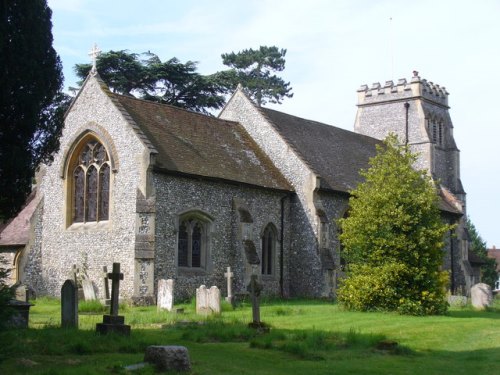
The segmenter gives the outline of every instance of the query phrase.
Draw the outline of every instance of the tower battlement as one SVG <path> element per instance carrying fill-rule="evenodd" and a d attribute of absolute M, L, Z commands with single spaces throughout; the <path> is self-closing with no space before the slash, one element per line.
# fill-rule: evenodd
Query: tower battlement
<path fill-rule="evenodd" d="M 423 98 L 440 105 L 448 107 L 448 93 L 445 88 L 418 76 L 418 72 L 414 71 L 413 76 L 409 83 L 405 78 L 399 79 L 396 84 L 391 80 L 385 82 L 383 86 L 378 82 L 372 84 L 370 88 L 366 83 L 357 90 L 358 96 L 358 106 L 367 105 L 374 103 L 399 100 L 407 100 L 413 98 Z"/>

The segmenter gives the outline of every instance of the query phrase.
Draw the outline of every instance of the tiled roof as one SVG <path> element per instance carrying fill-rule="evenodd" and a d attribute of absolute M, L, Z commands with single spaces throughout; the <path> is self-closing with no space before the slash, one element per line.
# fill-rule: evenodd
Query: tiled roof
<path fill-rule="evenodd" d="M 291 191 L 292 187 L 240 124 L 196 113 L 172 106 L 109 93 L 113 100 L 121 105 L 134 123 L 133 126 L 138 126 L 157 152 L 155 166 L 162 170 L 184 174 L 220 179 L 253 185 L 268 188 Z"/>
<path fill-rule="evenodd" d="M 0 233 L 0 247 L 5 246 L 23 246 L 28 243 L 30 231 L 30 221 L 37 206 L 40 201 L 33 192 L 28 199 L 27 203 L 17 216 L 12 219 L 2 230 Z"/>
<path fill-rule="evenodd" d="M 347 193 L 354 188 L 361 180 L 359 170 L 367 168 L 369 158 L 375 156 L 376 151 L 375 144 L 382 144 L 379 140 L 329 125 L 301 118 L 266 108 L 258 108 L 261 112 L 270 122 L 281 135 L 295 150 L 314 172 L 321 176 L 321 189 L 333 190 Z"/>
<path fill-rule="evenodd" d="M 358 183 L 363 180 L 358 171 L 369 168 L 368 160 L 376 154 L 376 144 L 383 144 L 380 140 L 339 128 L 314 121 L 301 118 L 266 108 L 258 108 L 271 124 L 289 144 L 321 179 L 321 189 L 338 191 L 348 193 L 356 187 Z M 457 198 L 445 188 L 440 191 L 439 208 L 444 211 L 461 216 L 462 212 Z"/>

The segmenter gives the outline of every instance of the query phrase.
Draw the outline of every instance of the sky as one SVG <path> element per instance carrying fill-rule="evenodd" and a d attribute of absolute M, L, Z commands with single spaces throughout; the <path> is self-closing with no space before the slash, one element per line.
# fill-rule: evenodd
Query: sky
<path fill-rule="evenodd" d="M 280 75 L 292 85 L 294 96 L 271 108 L 297 116 L 352 130 L 356 114 L 357 90 L 361 85 L 403 78 L 410 80 L 414 69 L 421 77 L 445 87 L 449 93 L 450 112 L 454 127 L 454 136 L 461 155 L 461 178 L 467 194 L 467 213 L 487 246 L 500 248 L 500 153 L 497 147 L 500 140 L 500 125 L 495 102 L 500 95 L 500 79 L 496 72 L 500 67 L 500 0 L 355 0 L 168 0 L 164 1 L 144 0 L 103 1 L 99 0 L 47 0 L 52 11 L 54 46 L 62 61 L 66 87 L 77 86 L 73 68 L 76 63 L 90 63 L 88 53 L 95 42 L 102 51 L 121 50 L 137 53 L 150 51 L 158 55 L 162 61 L 175 57 L 182 61 L 198 61 L 198 71 L 202 74 L 210 74 L 227 68 L 222 63 L 221 54 L 266 45 L 286 49 L 286 68 Z"/>

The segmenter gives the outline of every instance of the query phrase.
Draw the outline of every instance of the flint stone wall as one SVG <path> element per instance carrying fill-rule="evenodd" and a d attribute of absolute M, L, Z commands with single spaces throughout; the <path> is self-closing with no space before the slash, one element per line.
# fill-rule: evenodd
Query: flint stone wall
<path fill-rule="evenodd" d="M 241 92 L 237 91 L 221 113 L 221 118 L 239 122 L 253 138 L 295 189 L 296 195 L 292 198 L 290 211 L 291 227 L 290 239 L 291 243 L 290 261 L 290 296 L 301 296 L 320 297 L 323 286 L 322 264 L 318 252 L 317 239 L 318 233 L 317 218 L 314 205 L 314 190 L 316 186 L 316 176 L 306 164 L 299 158 L 295 152 L 282 138 L 263 115 L 259 112 L 255 108 Z"/>
<path fill-rule="evenodd" d="M 227 295 L 227 281 L 223 274 L 229 265 L 234 272 L 233 293 L 245 292 L 243 279 L 246 260 L 241 239 L 240 224 L 235 211 L 234 199 L 244 202 L 253 218 L 251 237 L 255 245 L 260 259 L 262 254 L 261 243 L 262 230 L 271 222 L 278 230 L 278 240 L 276 245 L 275 274 L 263 280 L 265 293 L 271 295 L 280 295 L 279 278 L 279 249 L 280 251 L 279 234 L 281 226 L 281 201 L 288 193 L 235 184 L 155 173 L 154 184 L 156 193 L 155 286 L 158 279 L 174 278 L 176 286 L 174 292 L 175 300 L 182 300 L 194 296 L 197 288 L 201 285 L 217 285 L 223 295 Z M 193 210 L 200 211 L 213 218 L 209 237 L 207 269 L 178 269 L 176 262 L 177 256 L 179 215 Z M 288 238 L 285 236 L 284 257 L 288 257 Z M 289 233 L 288 218 L 285 222 L 285 233 Z M 285 284 L 289 276 L 285 267 L 284 272 Z"/>
<path fill-rule="evenodd" d="M 43 209 L 37 212 L 43 219 L 43 226 L 39 225 L 35 227 L 36 242 L 30 251 L 29 260 L 25 266 L 27 282 L 39 293 L 57 296 L 64 281 L 70 274 L 72 265 L 76 264 L 81 267 L 85 262 L 88 267 L 88 275 L 99 291 L 99 297 L 103 297 L 102 284 L 102 268 L 105 264 L 109 268 L 113 262 L 119 262 L 125 278 L 120 286 L 120 297 L 132 298 L 134 282 L 134 252 L 136 205 L 137 189 L 145 185 L 140 170 L 144 155 L 150 153 L 140 141 L 132 128 L 124 119 L 121 112 L 111 105 L 110 99 L 103 92 L 97 80 L 89 79 L 67 116 L 62 136 L 60 151 L 55 155 L 53 163 L 46 167 L 46 172 L 39 184 L 39 192 L 43 197 Z M 108 153 L 115 153 L 117 171 L 112 173 L 110 181 L 110 217 L 108 221 L 87 224 L 79 223 L 71 225 L 67 216 L 71 210 L 66 210 L 67 201 L 66 180 L 61 177 L 68 152 L 76 139 L 87 130 L 91 130 L 105 141 Z"/>

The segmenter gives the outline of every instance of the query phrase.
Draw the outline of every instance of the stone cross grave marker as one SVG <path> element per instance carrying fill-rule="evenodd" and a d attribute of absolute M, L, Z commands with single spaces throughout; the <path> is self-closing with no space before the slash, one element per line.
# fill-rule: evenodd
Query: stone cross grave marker
<path fill-rule="evenodd" d="M 158 291 L 157 306 L 157 310 L 163 310 L 172 311 L 174 303 L 174 280 L 170 279 L 166 280 L 161 278 L 158 282 Z"/>
<path fill-rule="evenodd" d="M 113 272 L 108 274 L 108 278 L 112 280 L 111 302 L 110 311 L 110 315 L 103 315 L 103 323 L 97 323 L 96 328 L 97 332 L 101 334 L 105 334 L 113 332 L 125 335 L 130 335 L 130 325 L 124 325 L 124 316 L 118 316 L 119 302 L 119 286 L 120 280 L 123 280 L 124 276 L 120 271 L 120 263 L 113 263 Z"/>
<path fill-rule="evenodd" d="M 252 317 L 253 321 L 252 324 L 256 326 L 261 326 L 260 316 L 260 312 L 259 297 L 262 290 L 262 285 L 258 282 L 256 274 L 252 274 L 250 282 L 247 288 L 250 294 L 252 302 Z"/>
<path fill-rule="evenodd" d="M 108 278 L 112 280 L 111 304 L 110 311 L 110 315 L 114 316 L 118 316 L 119 302 L 119 286 L 120 280 L 123 280 L 124 276 L 120 271 L 120 263 L 113 263 L 113 269 L 112 273 L 108 273 Z"/>
<path fill-rule="evenodd" d="M 74 280 L 68 279 L 64 283 L 61 289 L 61 326 L 64 328 L 78 328 L 78 289 L 76 284 Z"/>
<path fill-rule="evenodd" d="M 225 299 L 227 302 L 232 303 L 233 298 L 232 291 L 232 279 L 234 275 L 231 271 L 231 267 L 227 267 L 227 272 L 223 274 L 227 279 L 227 296 Z"/>

